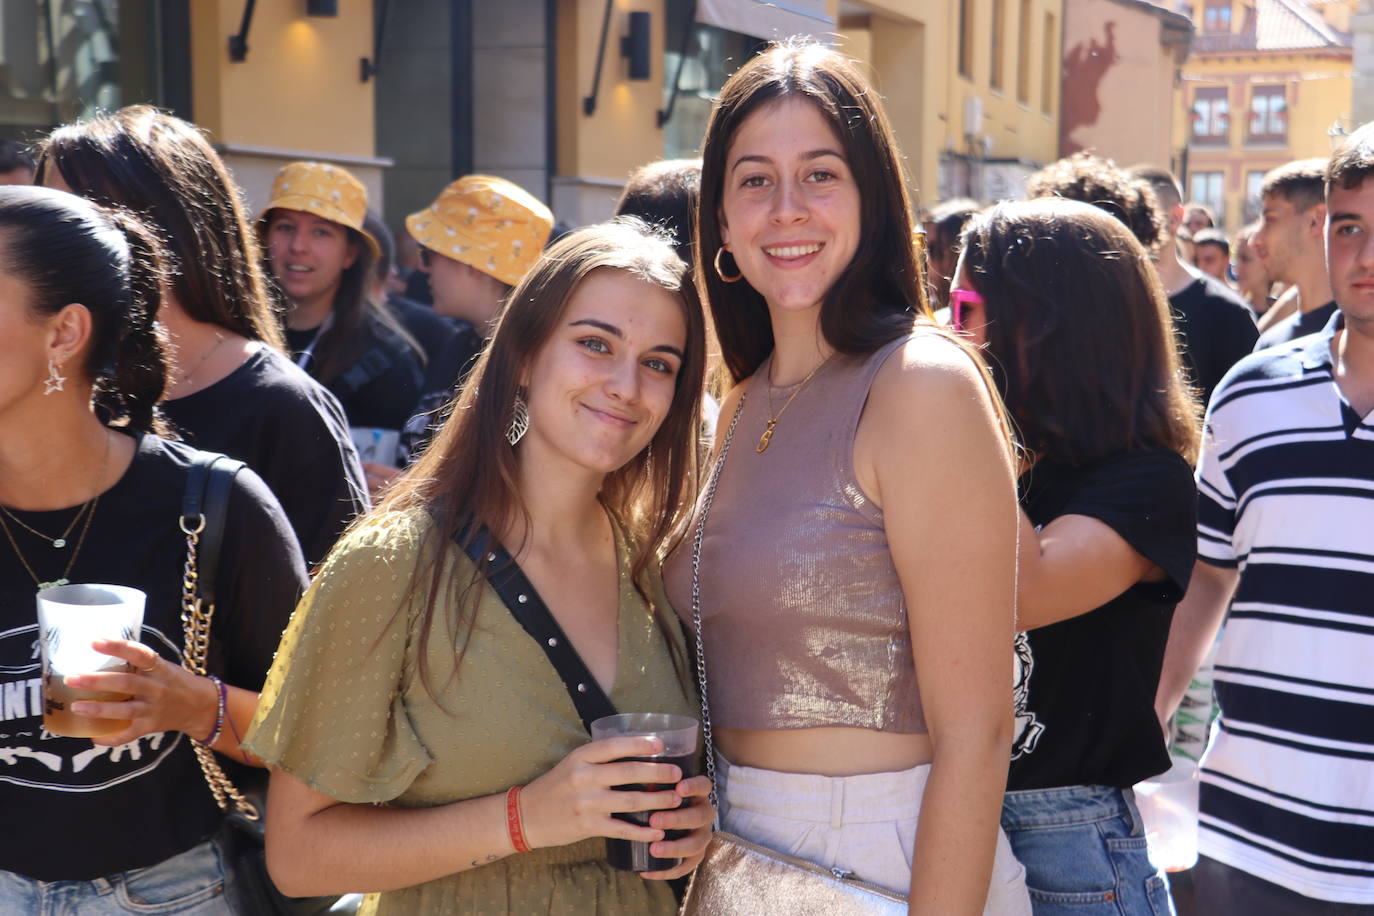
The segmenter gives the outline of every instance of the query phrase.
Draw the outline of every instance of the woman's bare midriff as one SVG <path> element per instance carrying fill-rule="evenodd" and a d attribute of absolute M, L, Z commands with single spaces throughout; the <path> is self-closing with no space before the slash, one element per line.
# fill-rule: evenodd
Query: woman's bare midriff
<path fill-rule="evenodd" d="M 929 734 L 898 734 L 851 727 L 819 727 L 787 730 L 747 730 L 714 728 L 714 739 L 720 751 L 732 764 L 792 773 L 843 776 L 900 771 L 932 762 L 933 746 Z"/>

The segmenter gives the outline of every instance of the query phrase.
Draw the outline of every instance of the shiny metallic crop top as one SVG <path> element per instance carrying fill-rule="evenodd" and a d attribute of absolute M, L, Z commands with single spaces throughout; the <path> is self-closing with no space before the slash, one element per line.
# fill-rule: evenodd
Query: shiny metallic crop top
<path fill-rule="evenodd" d="M 854 434 L 871 385 L 885 358 L 906 342 L 904 337 L 863 358 L 836 354 L 798 394 L 778 423 L 765 453 L 755 447 L 768 422 L 768 359 L 753 375 L 704 531 L 700 574 L 704 640 L 713 724 L 729 728 L 763 730 L 843 725 L 904 734 L 927 732 L 918 692 L 905 602 L 886 538 L 882 511 L 864 495 L 853 469 Z M 674 607 L 691 627 L 691 543 L 702 506 L 699 500 L 688 536 L 665 561 L 665 584 Z M 776 410 L 796 389 L 776 387 L 772 393 Z"/>

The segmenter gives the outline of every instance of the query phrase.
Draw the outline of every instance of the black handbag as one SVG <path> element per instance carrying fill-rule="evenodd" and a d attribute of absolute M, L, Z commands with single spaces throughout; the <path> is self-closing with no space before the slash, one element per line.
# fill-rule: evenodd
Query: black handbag
<path fill-rule="evenodd" d="M 182 619 L 185 632 L 184 667 L 199 675 L 206 675 L 219 558 L 221 553 L 229 497 L 235 477 L 245 463 L 210 452 L 197 452 L 190 466 L 179 525 L 187 537 L 187 560 L 183 578 Z M 298 898 L 285 896 L 274 885 L 267 871 L 264 848 L 265 779 L 248 777 L 255 785 L 243 793 L 236 788 L 211 750 L 195 741 L 191 742 L 216 802 L 226 815 L 218 837 L 226 859 L 226 868 L 232 872 L 236 899 L 231 901 L 238 912 L 250 916 L 316 916 L 327 912 L 340 899 L 336 896 Z"/>

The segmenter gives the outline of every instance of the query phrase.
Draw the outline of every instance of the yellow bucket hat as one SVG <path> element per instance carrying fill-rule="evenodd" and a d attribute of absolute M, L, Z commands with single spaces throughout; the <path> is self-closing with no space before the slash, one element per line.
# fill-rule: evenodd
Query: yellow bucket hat
<path fill-rule="evenodd" d="M 467 175 L 447 186 L 430 206 L 407 217 L 406 226 L 410 234 L 425 248 L 468 265 L 513 287 L 537 260 L 552 231 L 554 215 L 544 204 L 514 183 L 498 177 L 483 175 Z"/>
<path fill-rule="evenodd" d="M 259 217 L 259 223 L 265 225 L 265 220 L 273 209 L 281 208 L 309 213 L 355 230 L 367 241 L 375 259 L 381 255 L 380 244 L 363 227 L 368 204 L 366 188 L 355 176 L 343 168 L 325 163 L 304 161 L 290 163 L 281 169 L 275 177 L 269 201 Z"/>

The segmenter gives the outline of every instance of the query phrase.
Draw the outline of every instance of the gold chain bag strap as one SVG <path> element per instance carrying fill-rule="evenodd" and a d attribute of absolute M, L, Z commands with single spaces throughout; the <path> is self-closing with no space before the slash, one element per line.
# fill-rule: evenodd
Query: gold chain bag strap
<path fill-rule="evenodd" d="M 187 540 L 187 552 L 182 581 L 182 620 L 184 635 L 182 666 L 193 674 L 204 676 L 208 674 L 207 664 L 212 620 L 214 611 L 213 588 L 203 588 L 199 571 L 202 533 L 207 536 L 207 552 L 212 554 L 210 566 L 214 567 L 217 563 L 230 487 L 234 476 L 244 464 L 222 456 L 199 452 L 191 467 L 179 525 Z M 259 821 L 260 811 L 234 785 L 220 765 L 211 747 L 192 739 L 192 747 L 210 789 L 221 810 L 228 811 L 231 806 L 241 815 L 251 821 Z"/>
<path fill-rule="evenodd" d="M 908 909 L 906 898 L 881 887 L 854 879 L 843 869 L 828 869 L 803 859 L 766 848 L 720 829 L 714 833 L 702 862 L 693 875 L 681 907 L 681 916 L 888 916 L 906 916 Z M 692 585 L 691 600 L 707 774 L 712 784 L 710 800 L 717 807 L 715 752 L 709 708 L 701 606 L 700 567 L 705 525 L 747 395 L 745 391 L 737 405 L 720 452 L 708 481 L 692 543 Z"/>

